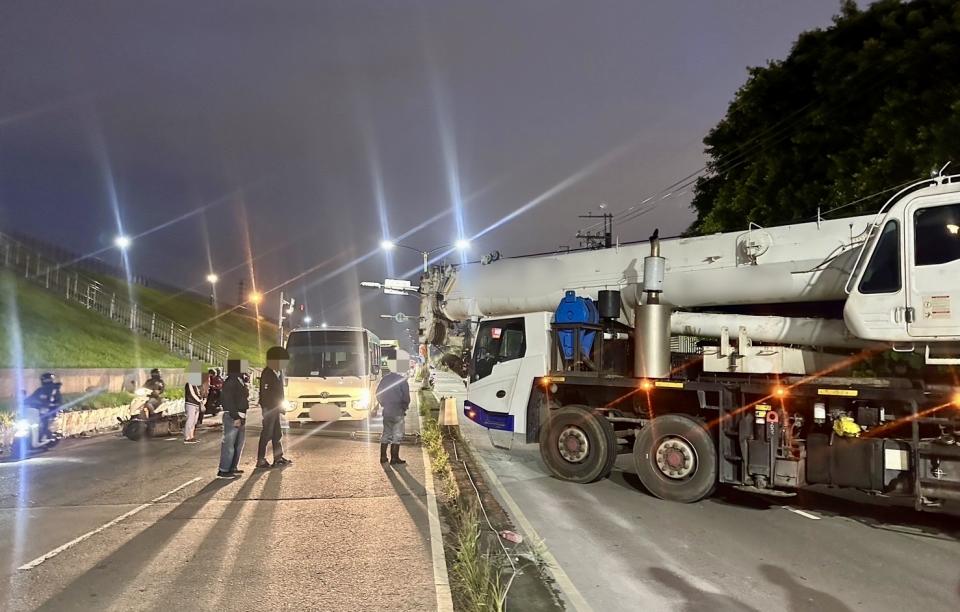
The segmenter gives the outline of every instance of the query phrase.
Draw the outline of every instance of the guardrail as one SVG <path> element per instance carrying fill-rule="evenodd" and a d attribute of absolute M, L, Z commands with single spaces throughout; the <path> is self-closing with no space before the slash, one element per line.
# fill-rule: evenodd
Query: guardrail
<path fill-rule="evenodd" d="M 44 258 L 18 241 L 5 234 L 0 234 L 0 263 L 16 274 L 72 302 L 124 326 L 134 333 L 165 345 L 170 352 L 192 359 L 200 360 L 208 364 L 226 364 L 229 353 L 227 347 L 214 342 L 212 338 L 199 334 L 194 334 L 192 330 L 168 318 L 143 308 L 138 304 L 105 289 L 99 282 L 85 277 L 76 271 Z"/>

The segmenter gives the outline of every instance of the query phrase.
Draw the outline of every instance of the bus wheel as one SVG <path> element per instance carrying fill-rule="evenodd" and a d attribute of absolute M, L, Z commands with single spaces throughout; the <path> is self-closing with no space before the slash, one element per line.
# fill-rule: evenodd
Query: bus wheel
<path fill-rule="evenodd" d="M 710 495 L 715 488 L 717 477 L 716 447 L 711 435 L 700 423 L 687 416 L 672 414 L 657 417 L 640 431 L 635 443 L 633 453 L 636 470 L 643 485 L 655 496 L 664 500 L 688 503 L 698 501 Z"/>
<path fill-rule="evenodd" d="M 593 413 L 587 406 L 571 405 L 552 411 L 540 434 L 540 450 L 543 461 L 554 476 L 563 480 L 580 483 L 589 483 L 607 477 L 611 471 L 617 456 L 617 444 L 614 429 L 608 420 Z"/>

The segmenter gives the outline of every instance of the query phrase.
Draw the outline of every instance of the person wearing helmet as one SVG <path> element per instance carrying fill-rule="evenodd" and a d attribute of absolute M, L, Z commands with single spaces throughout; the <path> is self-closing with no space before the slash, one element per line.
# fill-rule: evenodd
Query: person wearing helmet
<path fill-rule="evenodd" d="M 165 389 L 165 383 L 162 377 L 161 372 L 158 368 L 153 368 L 150 373 L 150 377 L 143 386 L 151 391 L 148 401 L 146 405 L 149 415 L 153 415 L 162 403 L 162 399 Z"/>
<path fill-rule="evenodd" d="M 283 456 L 282 431 L 280 420 L 280 415 L 283 410 L 284 398 L 283 376 L 282 371 L 289 359 L 289 355 L 286 349 L 280 346 L 275 346 L 268 349 L 266 356 L 267 367 L 261 372 L 259 388 L 259 402 L 262 413 L 262 427 L 258 445 L 257 468 L 268 468 L 273 467 L 266 459 L 266 449 L 268 442 L 272 442 L 274 462 L 273 466 L 280 466 L 289 465 L 293 462 Z"/>
<path fill-rule="evenodd" d="M 57 379 L 56 375 L 50 372 L 45 372 L 40 377 L 40 387 L 24 400 L 27 405 L 37 408 L 39 412 L 40 428 L 40 440 L 47 438 L 51 435 L 50 425 L 58 415 L 62 406 L 61 384 Z"/>

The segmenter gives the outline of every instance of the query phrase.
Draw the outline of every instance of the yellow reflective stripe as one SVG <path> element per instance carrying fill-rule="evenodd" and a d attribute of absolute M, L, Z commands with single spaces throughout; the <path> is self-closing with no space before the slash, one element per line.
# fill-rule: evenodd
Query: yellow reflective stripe
<path fill-rule="evenodd" d="M 655 381 L 654 384 L 656 387 L 667 388 L 676 388 L 681 389 L 684 387 L 684 383 L 680 382 L 666 381 Z"/>
<path fill-rule="evenodd" d="M 818 389 L 818 395 L 827 396 L 852 397 L 858 397 L 858 390 L 850 389 L 824 389 L 820 388 L 822 389 Z"/>

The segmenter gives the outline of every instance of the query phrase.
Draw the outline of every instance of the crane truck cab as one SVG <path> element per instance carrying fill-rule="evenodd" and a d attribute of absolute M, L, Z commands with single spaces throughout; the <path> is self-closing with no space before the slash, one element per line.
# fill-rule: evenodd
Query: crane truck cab
<path fill-rule="evenodd" d="M 846 287 L 849 294 L 844 307 L 844 321 L 855 336 L 867 340 L 895 343 L 897 350 L 923 352 L 928 363 L 960 363 L 960 316 L 960 181 L 960 177 L 942 177 L 912 186 L 892 199 L 888 209 L 880 211 L 871 229 L 871 237 L 860 254 L 855 270 Z"/>
<path fill-rule="evenodd" d="M 367 419 L 375 408 L 375 388 L 381 377 L 380 341 L 371 331 L 360 327 L 327 327 L 313 326 L 297 328 L 289 333 L 286 345 L 290 358 L 285 374 L 286 396 L 288 404 L 286 414 L 288 421 L 298 423 L 335 421 L 339 420 L 356 421 Z"/>

